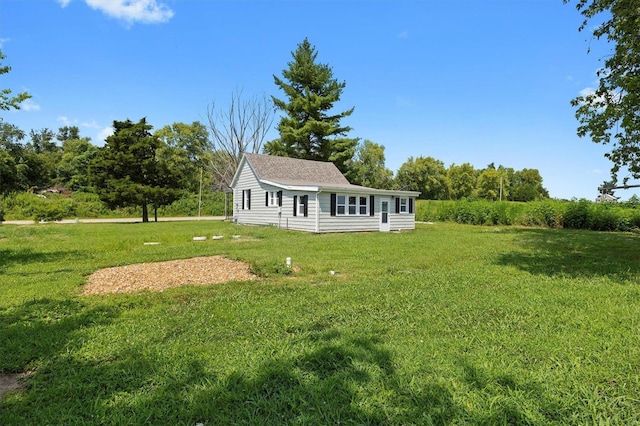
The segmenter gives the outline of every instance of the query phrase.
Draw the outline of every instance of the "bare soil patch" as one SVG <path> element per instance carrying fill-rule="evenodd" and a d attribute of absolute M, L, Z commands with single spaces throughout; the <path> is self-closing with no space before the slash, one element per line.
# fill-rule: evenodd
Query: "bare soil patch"
<path fill-rule="evenodd" d="M 242 281 L 255 279 L 257 276 L 251 272 L 248 264 L 218 256 L 210 256 L 179 260 L 136 264 L 99 270 L 89 276 L 87 283 L 82 291 L 82 295 L 93 295 L 109 293 L 124 293 L 140 291 L 162 291 L 168 288 L 186 285 L 206 285 L 231 281 Z"/>
<path fill-rule="evenodd" d="M 21 380 L 24 374 L 16 373 L 4 373 L 0 375 L 0 401 L 4 400 L 4 395 L 9 392 L 24 389 L 24 385 Z"/>

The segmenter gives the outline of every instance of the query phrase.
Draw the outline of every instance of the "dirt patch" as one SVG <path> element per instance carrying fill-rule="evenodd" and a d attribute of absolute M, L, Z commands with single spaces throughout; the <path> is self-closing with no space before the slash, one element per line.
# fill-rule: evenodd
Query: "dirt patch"
<path fill-rule="evenodd" d="M 185 285 L 205 285 L 233 281 L 242 281 L 255 279 L 256 275 L 251 272 L 248 264 L 218 256 L 200 257 L 182 260 L 136 264 L 99 270 L 89 276 L 87 283 L 82 291 L 82 295 L 92 295 L 110 293 L 124 293 L 140 291 L 162 291 L 169 288 Z"/>
<path fill-rule="evenodd" d="M 5 374 L 0 374 L 0 401 L 3 400 L 6 393 L 13 391 L 24 390 L 24 385 L 22 381 L 24 374 L 16 373 L 7 373 Z"/>

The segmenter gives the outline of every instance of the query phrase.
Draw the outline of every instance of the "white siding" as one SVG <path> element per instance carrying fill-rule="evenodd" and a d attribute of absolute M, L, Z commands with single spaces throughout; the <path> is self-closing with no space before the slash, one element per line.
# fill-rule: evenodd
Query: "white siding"
<path fill-rule="evenodd" d="M 247 162 L 244 161 L 233 190 L 233 218 L 238 224 L 277 226 L 286 229 L 324 233 L 331 232 L 378 231 L 380 224 L 380 195 L 375 195 L 373 204 L 374 215 L 341 215 L 331 216 L 331 192 L 310 192 L 286 190 L 268 185 L 260 184 Z M 415 214 L 395 214 L 395 204 L 392 199 L 389 217 L 391 230 L 408 230 L 415 229 Z M 295 196 L 298 202 L 304 194 L 308 196 L 307 218 L 300 214 L 294 215 L 293 209 Z M 266 195 L 268 191 L 282 191 L 282 206 L 266 206 Z M 250 208 L 243 208 L 243 192 L 247 190 L 251 190 L 251 197 Z M 358 194 L 340 193 L 340 195 L 347 195 L 365 196 L 365 194 Z M 412 203 L 415 207 L 415 198 Z"/>
<path fill-rule="evenodd" d="M 315 214 L 316 208 L 315 193 L 282 190 L 277 187 L 260 184 L 248 164 L 245 162 L 237 180 L 233 193 L 234 200 L 233 205 L 233 217 L 239 224 L 276 226 L 287 229 L 315 232 Z M 293 212 L 294 196 L 297 196 L 298 203 L 302 195 L 308 195 L 309 202 L 307 218 L 301 215 L 294 216 Z M 266 206 L 266 195 L 267 191 L 283 191 L 282 206 Z M 251 190 L 251 198 L 250 209 L 243 209 L 243 192 L 247 190 Z"/>

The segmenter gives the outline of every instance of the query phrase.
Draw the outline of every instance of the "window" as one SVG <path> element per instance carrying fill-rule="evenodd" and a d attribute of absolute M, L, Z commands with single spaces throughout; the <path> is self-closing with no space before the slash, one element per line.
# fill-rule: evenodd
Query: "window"
<path fill-rule="evenodd" d="M 413 214 L 414 206 L 414 199 L 412 198 L 405 198 L 399 197 L 397 198 L 396 199 L 396 213 L 403 214 Z"/>
<path fill-rule="evenodd" d="M 247 190 L 243 190 L 242 193 L 242 209 L 245 210 L 250 210 L 251 206 L 251 190 L 249 189 Z"/>
<path fill-rule="evenodd" d="M 300 198 L 299 196 L 298 211 L 298 215 L 302 216 L 306 216 L 305 212 L 307 208 L 308 196 L 301 196 Z"/>
<path fill-rule="evenodd" d="M 298 216 L 298 215 L 306 217 L 308 216 L 308 194 L 303 196 L 293 196 L 293 216 Z"/>
<path fill-rule="evenodd" d="M 355 215 L 357 211 L 357 197 L 355 196 L 349 196 L 348 199 L 349 199 L 348 212 L 349 215 Z"/>
<path fill-rule="evenodd" d="M 265 194 L 265 206 L 268 207 L 282 206 L 282 191 L 267 191 Z"/>
<path fill-rule="evenodd" d="M 367 197 L 365 197 L 361 196 L 360 198 L 359 196 L 359 214 L 362 215 L 366 215 L 368 214 L 367 209 Z"/>
<path fill-rule="evenodd" d="M 408 213 L 408 199 L 406 198 L 400 198 L 400 206 L 399 213 Z"/>
<path fill-rule="evenodd" d="M 338 195 L 337 198 L 337 207 L 336 214 L 339 215 L 344 215 L 346 212 L 346 197 L 343 195 Z"/>
<path fill-rule="evenodd" d="M 369 215 L 371 211 L 370 208 L 370 197 L 364 196 L 349 196 L 345 195 L 331 194 L 331 215 Z"/>

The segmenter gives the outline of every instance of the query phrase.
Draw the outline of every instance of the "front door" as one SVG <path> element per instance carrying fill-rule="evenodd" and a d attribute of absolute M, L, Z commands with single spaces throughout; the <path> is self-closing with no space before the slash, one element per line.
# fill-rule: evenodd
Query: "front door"
<path fill-rule="evenodd" d="M 386 232 L 390 231 L 389 212 L 390 200 L 387 198 L 380 198 L 380 224 L 379 231 Z"/>

